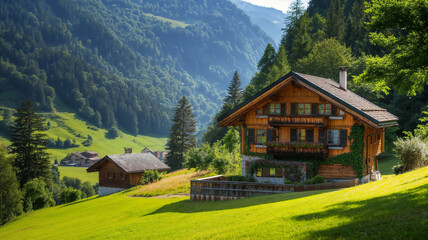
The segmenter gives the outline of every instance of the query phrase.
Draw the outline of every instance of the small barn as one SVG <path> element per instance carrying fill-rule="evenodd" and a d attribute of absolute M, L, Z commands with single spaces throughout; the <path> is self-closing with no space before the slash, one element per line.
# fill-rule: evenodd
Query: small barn
<path fill-rule="evenodd" d="M 107 155 L 103 158 L 87 169 L 87 172 L 99 172 L 99 196 L 103 196 L 118 192 L 130 188 L 139 184 L 143 173 L 149 170 L 156 170 L 160 172 L 171 170 L 169 169 L 171 168 L 150 153 L 124 153 L 126 154 Z"/>

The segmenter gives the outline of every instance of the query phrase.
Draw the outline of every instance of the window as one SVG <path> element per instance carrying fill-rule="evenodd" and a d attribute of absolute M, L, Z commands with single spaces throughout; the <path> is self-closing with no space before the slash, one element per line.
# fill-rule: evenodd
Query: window
<path fill-rule="evenodd" d="M 339 145 L 339 130 L 328 130 L 328 145 Z"/>
<path fill-rule="evenodd" d="M 114 173 L 112 172 L 108 172 L 107 175 L 108 179 L 114 179 Z"/>
<path fill-rule="evenodd" d="M 274 168 L 270 168 L 270 175 L 269 173 L 270 177 L 275 177 L 275 175 L 276 169 Z"/>
<path fill-rule="evenodd" d="M 310 115 L 311 113 L 311 104 L 298 104 L 298 114 L 303 115 Z"/>
<path fill-rule="evenodd" d="M 298 141 L 301 142 L 305 142 L 306 140 L 306 129 L 298 129 Z"/>
<path fill-rule="evenodd" d="M 331 115 L 331 104 L 321 104 L 317 105 L 319 106 L 319 114 L 322 115 Z"/>
<path fill-rule="evenodd" d="M 124 173 L 120 173 L 120 178 L 121 180 L 125 180 L 126 178 L 126 174 Z"/>
<path fill-rule="evenodd" d="M 256 175 L 258 177 L 262 177 L 262 169 L 260 168 L 258 168 Z"/>
<path fill-rule="evenodd" d="M 271 103 L 269 109 L 269 113 L 272 114 L 280 114 L 281 112 L 280 104 L 278 103 Z"/>
<path fill-rule="evenodd" d="M 266 130 L 264 129 L 257 129 L 257 134 L 256 143 L 265 143 L 266 141 Z"/>
<path fill-rule="evenodd" d="M 345 116 L 345 112 L 341 110 L 339 110 L 339 115 L 343 116 L 344 114 Z"/>
<path fill-rule="evenodd" d="M 258 109 L 256 113 L 256 115 L 262 115 L 262 109 Z"/>

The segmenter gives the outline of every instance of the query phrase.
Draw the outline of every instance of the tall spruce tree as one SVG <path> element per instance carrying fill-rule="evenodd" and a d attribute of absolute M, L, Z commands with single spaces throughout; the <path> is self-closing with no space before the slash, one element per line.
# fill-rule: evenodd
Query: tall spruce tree
<path fill-rule="evenodd" d="M 183 96 L 174 111 L 173 123 L 170 130 L 169 140 L 167 144 L 167 149 L 169 152 L 166 161 L 173 171 L 174 170 L 181 169 L 183 166 L 184 155 L 190 148 L 195 147 L 196 143 L 195 130 L 196 132 L 196 123 L 194 117 L 192 106 L 188 100 L 185 96 Z"/>
<path fill-rule="evenodd" d="M 224 100 L 224 104 L 230 104 L 235 105 L 239 103 L 242 99 L 242 92 L 241 83 L 238 72 L 236 70 L 234 74 L 234 75 L 228 87 L 228 91 L 227 95 Z"/>
<path fill-rule="evenodd" d="M 11 154 L 8 154 L 4 147 L 0 146 L 0 225 L 5 223 L 17 216 L 21 214 L 23 209 L 22 200 L 22 195 L 19 189 L 19 184 L 16 178 L 15 172 L 13 171 L 12 162 Z"/>
<path fill-rule="evenodd" d="M 10 128 L 11 134 L 12 147 L 16 156 L 13 165 L 16 171 L 21 187 L 29 181 L 35 178 L 43 178 L 47 185 L 50 185 L 51 181 L 51 175 L 49 157 L 46 146 L 46 135 L 42 133 L 45 129 L 40 116 L 36 113 L 37 109 L 35 108 L 31 99 L 22 102 L 14 115 L 16 117 L 13 124 Z"/>
<path fill-rule="evenodd" d="M 328 9 L 326 21 L 326 28 L 325 32 L 327 38 L 336 38 L 338 41 L 342 42 L 343 39 L 345 34 L 345 25 L 344 8 L 341 2 L 341 0 L 331 0 L 329 9 Z"/>
<path fill-rule="evenodd" d="M 302 14 L 303 16 L 304 10 L 302 0 L 295 0 L 290 4 L 289 11 L 287 11 L 287 16 L 284 21 L 284 23 L 285 27 L 281 30 L 285 31 L 281 40 L 281 45 L 283 45 L 287 51 L 290 51 L 292 47 L 292 42 L 295 37 L 297 33 L 296 28 L 297 22 L 301 16 Z"/>

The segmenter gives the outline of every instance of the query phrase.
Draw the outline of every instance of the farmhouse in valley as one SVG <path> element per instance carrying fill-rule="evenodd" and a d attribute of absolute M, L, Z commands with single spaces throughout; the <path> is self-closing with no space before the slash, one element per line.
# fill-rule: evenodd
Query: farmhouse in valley
<path fill-rule="evenodd" d="M 101 158 L 98 157 L 98 153 L 93 151 L 83 151 L 85 152 L 80 152 L 72 153 L 65 158 L 65 164 L 69 166 L 75 166 L 88 167 L 92 165 L 101 159 Z"/>
<path fill-rule="evenodd" d="M 111 155 L 107 155 L 99 161 L 87 169 L 87 172 L 99 172 L 99 196 L 103 196 L 118 192 L 137 185 L 139 184 L 143 173 L 148 170 L 156 170 L 161 172 L 170 170 L 170 167 L 165 164 L 150 153 L 131 153 L 128 148 L 126 154 Z"/>
<path fill-rule="evenodd" d="M 287 177 L 283 166 L 290 163 L 300 164 L 304 173 L 310 166 L 318 165 L 318 174 L 327 179 L 346 179 L 358 177 L 369 176 L 378 169 L 377 155 L 384 151 L 385 128 L 397 125 L 397 117 L 347 89 L 346 68 L 342 67 L 339 72 L 339 83 L 329 79 L 299 73 L 291 72 L 265 88 L 218 119 L 219 126 L 241 126 L 241 149 L 242 155 L 241 174 L 245 175 L 254 163 L 260 166 L 257 173 L 253 173 L 258 181 L 268 181 L 274 183 L 283 183 Z M 349 159 L 356 156 L 358 160 L 351 163 Z"/>

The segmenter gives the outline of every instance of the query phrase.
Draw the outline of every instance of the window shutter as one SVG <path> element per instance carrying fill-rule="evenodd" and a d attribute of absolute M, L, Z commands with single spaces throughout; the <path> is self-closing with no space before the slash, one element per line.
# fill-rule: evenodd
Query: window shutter
<path fill-rule="evenodd" d="M 273 129 L 272 134 L 272 141 L 277 141 L 278 139 L 277 130 L 275 129 Z"/>
<path fill-rule="evenodd" d="M 255 140 L 254 142 L 255 138 L 254 140 L 255 136 L 255 130 L 251 128 L 249 128 L 248 131 L 248 143 L 250 144 L 254 144 Z"/>
<path fill-rule="evenodd" d="M 340 145 L 342 146 L 346 146 L 347 144 L 347 130 L 345 129 L 341 129 L 340 132 Z"/>
<path fill-rule="evenodd" d="M 270 177 L 270 168 L 262 168 L 262 177 Z"/>
<path fill-rule="evenodd" d="M 314 138 L 314 131 L 313 129 L 310 129 L 306 130 L 306 138 L 307 142 L 313 142 Z"/>
<path fill-rule="evenodd" d="M 297 129 L 290 129 L 290 141 L 293 142 L 297 142 Z"/>
<path fill-rule="evenodd" d="M 272 129 L 267 129 L 267 136 L 266 140 L 268 141 L 272 141 L 273 139 Z"/>
<path fill-rule="evenodd" d="M 337 107 L 333 105 L 332 106 L 332 115 L 335 116 L 337 115 Z"/>
<path fill-rule="evenodd" d="M 291 115 L 296 115 L 297 111 L 296 113 L 296 103 L 291 103 Z"/>
<path fill-rule="evenodd" d="M 263 115 L 267 115 L 269 110 L 269 104 L 267 104 L 263 106 Z"/>
<path fill-rule="evenodd" d="M 317 115 L 318 105 L 317 103 L 312 103 L 311 108 L 311 115 Z"/>
<path fill-rule="evenodd" d="M 286 115 L 286 103 L 281 103 L 281 107 L 280 105 L 281 109 L 280 112 L 281 110 L 281 115 Z"/>
<path fill-rule="evenodd" d="M 319 129 L 318 132 L 318 142 L 321 143 L 325 143 L 325 134 L 324 129 Z"/>

